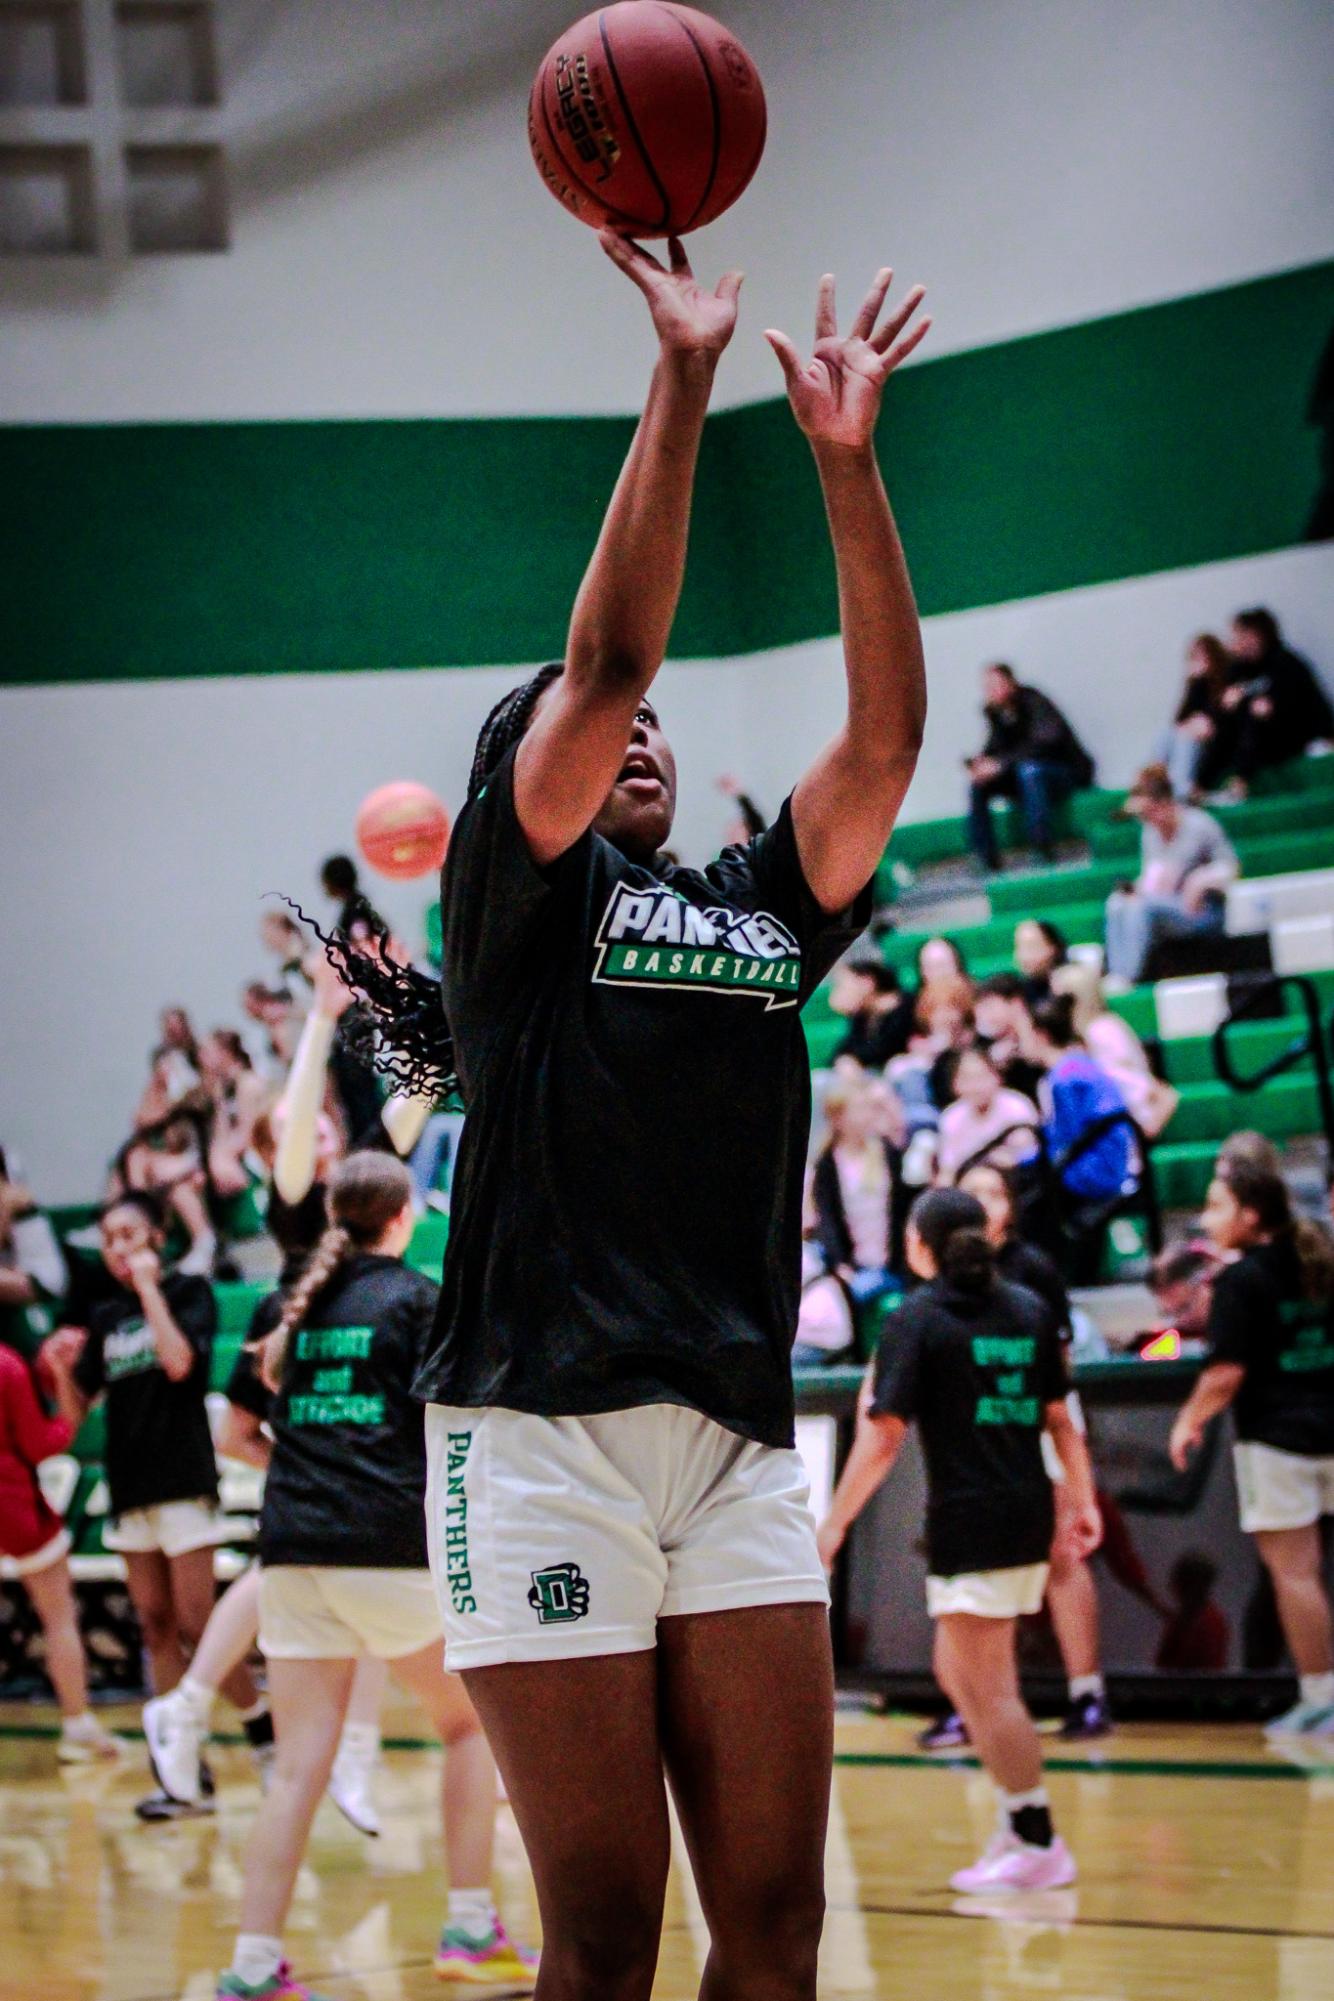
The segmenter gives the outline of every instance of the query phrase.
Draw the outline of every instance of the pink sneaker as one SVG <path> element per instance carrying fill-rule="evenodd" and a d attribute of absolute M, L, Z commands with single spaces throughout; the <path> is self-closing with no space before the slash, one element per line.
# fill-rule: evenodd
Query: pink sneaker
<path fill-rule="evenodd" d="M 1057 1836 L 1047 1848 L 1028 1845 L 1007 1834 L 994 1841 L 977 1863 L 956 1873 L 951 1879 L 951 1887 L 962 1894 L 986 1894 L 1001 1891 L 1037 1891 L 1063 1888 L 1073 1883 L 1078 1875 L 1075 1862 L 1064 1842 Z"/>

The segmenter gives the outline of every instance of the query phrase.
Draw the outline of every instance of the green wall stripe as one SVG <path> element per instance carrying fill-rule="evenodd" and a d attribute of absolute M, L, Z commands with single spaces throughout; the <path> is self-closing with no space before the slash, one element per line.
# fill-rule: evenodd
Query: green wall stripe
<path fill-rule="evenodd" d="M 614 417 L 0 427 L 0 544 L 7 555 L 0 679 L 13 683 L 531 661 L 560 650 L 568 609 L 631 431 L 631 419 Z M 1318 440 L 1305 415 L 1312 378 L 1334 319 L 1334 261 L 920 365 L 895 384 L 881 442 L 924 614 L 935 614 L 1290 546 L 1300 541 L 1318 484 Z M 709 421 L 700 473 L 688 582 L 672 646 L 677 657 L 723 656 L 830 634 L 837 626 L 833 578 L 813 469 L 783 401 L 723 411 Z"/>

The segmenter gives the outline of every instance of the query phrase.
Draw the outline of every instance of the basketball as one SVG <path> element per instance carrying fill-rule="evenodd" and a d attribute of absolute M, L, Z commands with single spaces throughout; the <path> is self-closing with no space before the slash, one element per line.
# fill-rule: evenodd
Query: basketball
<path fill-rule="evenodd" d="M 555 198 L 587 225 L 647 238 L 686 233 L 714 220 L 736 201 L 751 180 L 762 154 L 766 131 L 766 100 L 757 68 L 737 39 L 709 15 L 668 0 L 621 0 L 576 22 L 551 47 L 538 69 L 529 100 L 529 140 L 539 173 Z"/>
<path fill-rule="evenodd" d="M 367 863 L 381 875 L 396 880 L 411 880 L 436 872 L 442 865 L 448 844 L 450 825 L 445 806 L 427 786 L 411 781 L 395 781 L 381 786 L 368 795 L 358 811 L 355 828 L 357 843 Z"/>

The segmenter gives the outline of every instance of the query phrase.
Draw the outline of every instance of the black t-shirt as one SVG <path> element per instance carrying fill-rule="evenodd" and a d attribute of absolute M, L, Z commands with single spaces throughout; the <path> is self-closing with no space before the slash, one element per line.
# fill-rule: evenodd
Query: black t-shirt
<path fill-rule="evenodd" d="M 414 1569 L 427 1567 L 424 1503 L 426 1474 L 423 1413 L 411 1390 L 434 1316 L 439 1287 L 386 1256 L 362 1254 L 349 1259 L 315 1300 L 305 1324 L 291 1337 L 283 1385 L 266 1414 L 275 1439 L 259 1526 L 258 1551 L 265 1565 L 285 1564 Z M 260 1310 L 272 1325 L 278 1309 L 262 1301 Z"/>
<path fill-rule="evenodd" d="M 1299 1260 L 1290 1236 L 1255 1248 L 1219 1273 L 1213 1288 L 1209 1325 L 1212 1362 L 1241 1365 L 1246 1375 L 1233 1407 L 1238 1437 L 1304 1456 L 1334 1456 L 1334 1305 L 1313 1303 L 1305 1299 Z"/>
<path fill-rule="evenodd" d="M 939 1280 L 920 1287 L 888 1321 L 877 1358 L 872 1412 L 918 1422 L 928 1477 L 927 1555 L 932 1575 L 945 1576 L 1022 1566 L 1048 1559 L 1054 1526 L 1052 1490 L 1040 1448 L 1046 1405 L 1065 1396 L 1066 1380 L 1058 1332 L 1051 1309 L 1031 1291 L 1000 1281 L 984 1296 L 966 1294 Z"/>
<path fill-rule="evenodd" d="M 832 1062 L 849 1056 L 867 1070 L 882 1070 L 889 1061 L 905 1052 L 914 1030 L 914 996 L 908 995 L 898 999 L 892 1007 L 882 1010 L 867 1009 L 849 1016 L 846 1033 L 832 1053 Z"/>
<path fill-rule="evenodd" d="M 742 1436 L 780 1447 L 793 1443 L 791 1344 L 799 1304 L 801 1199 L 810 1115 L 809 1062 L 798 1009 L 869 918 L 869 885 L 851 911 L 830 918 L 815 902 L 800 865 L 789 805 L 751 844 L 729 848 L 705 870 L 638 866 L 591 829 L 549 869 L 536 868 L 514 809 L 512 753 L 458 819 L 442 881 L 445 999 L 469 1111 L 451 1195 L 451 1228 L 434 1350 L 418 1381 L 419 1395 L 436 1402 L 572 1416 L 666 1402 L 695 1409 Z"/>
<path fill-rule="evenodd" d="M 997 1253 L 996 1267 L 1000 1277 L 1010 1284 L 1024 1287 L 1046 1303 L 1051 1311 L 1062 1343 L 1067 1345 L 1073 1338 L 1071 1304 L 1065 1282 L 1055 1262 L 1041 1248 L 1017 1236 L 1011 1236 Z"/>
<path fill-rule="evenodd" d="M 160 1284 L 174 1322 L 194 1352 L 195 1362 L 186 1378 L 172 1382 L 159 1364 L 154 1338 L 137 1294 L 120 1286 L 90 1306 L 87 1317 L 88 1337 L 73 1374 L 79 1387 L 89 1398 L 106 1391 L 106 1469 L 113 1515 L 179 1500 L 215 1500 L 218 1492 L 216 1465 L 205 1403 L 217 1311 L 212 1290 L 203 1278 L 171 1271 Z"/>

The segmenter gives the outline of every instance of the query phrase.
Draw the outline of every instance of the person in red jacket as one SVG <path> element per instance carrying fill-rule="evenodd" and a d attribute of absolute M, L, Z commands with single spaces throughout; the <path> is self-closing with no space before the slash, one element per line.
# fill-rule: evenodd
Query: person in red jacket
<path fill-rule="evenodd" d="M 73 1429 L 65 1419 L 47 1415 L 28 1364 L 11 1348 L 0 1345 L 0 1552 L 7 1556 L 28 1593 L 44 1631 L 47 1668 L 60 1705 L 62 1726 L 57 1755 L 63 1763 L 81 1763 L 116 1754 L 121 1746 L 97 1722 L 89 1709 L 85 1663 L 68 1558 L 71 1538 L 43 1494 L 35 1472 L 41 1461 L 69 1449 Z"/>

